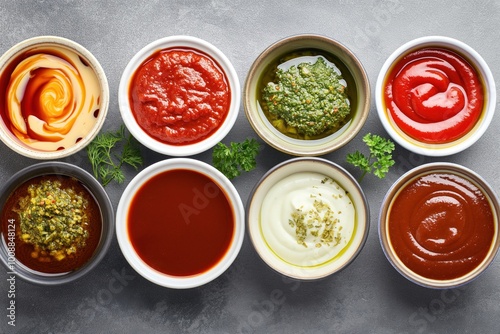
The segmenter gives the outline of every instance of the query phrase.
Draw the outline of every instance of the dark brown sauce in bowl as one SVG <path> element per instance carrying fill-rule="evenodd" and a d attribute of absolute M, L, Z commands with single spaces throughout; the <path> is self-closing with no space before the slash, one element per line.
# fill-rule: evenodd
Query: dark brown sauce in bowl
<path fill-rule="evenodd" d="M 65 284 L 80 278 L 95 268 L 105 256 L 113 238 L 114 226 L 114 212 L 112 204 L 104 188 L 90 173 L 79 167 L 66 162 L 53 161 L 34 164 L 19 171 L 6 180 L 0 190 L 0 261 L 10 274 L 14 274 L 19 278 L 31 283 L 49 286 Z M 57 187 L 51 187 L 58 199 L 67 197 L 62 192 L 64 187 L 69 188 L 74 187 L 80 196 L 76 198 L 76 204 L 65 207 L 77 210 L 81 208 L 80 197 L 85 199 L 81 201 L 86 204 L 85 211 L 85 219 L 76 218 L 77 225 L 72 223 L 73 227 L 77 227 L 79 232 L 75 235 L 80 235 L 82 230 L 78 227 L 86 223 L 84 243 L 79 239 L 70 238 L 58 239 L 57 248 L 51 244 L 48 246 L 43 234 L 33 230 L 33 226 L 38 227 L 38 223 L 45 227 L 44 232 L 49 225 L 45 215 L 37 212 L 38 216 L 45 219 L 32 224 L 30 218 L 23 217 L 23 228 L 31 233 L 33 239 L 23 236 L 21 230 L 20 213 L 27 214 L 16 207 L 16 212 L 11 209 L 19 202 L 15 199 L 25 198 L 30 183 L 47 181 L 48 180 L 57 181 Z M 66 212 L 61 220 L 66 223 L 75 218 Z M 43 188 L 44 192 L 35 192 L 31 191 L 30 196 L 39 199 L 47 188 Z M 27 206 L 25 201 L 22 206 L 23 210 L 36 208 L 38 204 Z M 55 230 L 60 233 L 66 230 L 64 225 L 58 225 Z M 56 200 L 56 208 L 60 209 L 60 202 Z M 50 209 L 47 216 L 56 215 Z M 69 229 L 73 234 L 75 229 Z"/>
<path fill-rule="evenodd" d="M 85 186 L 78 180 L 72 177 L 60 175 L 45 175 L 33 178 L 23 183 L 10 194 L 1 212 L 1 217 L 2 231 L 6 231 L 14 229 L 15 233 L 15 249 L 16 259 L 25 266 L 33 270 L 44 273 L 64 273 L 77 269 L 87 262 L 93 254 L 100 240 L 101 232 L 102 220 L 99 207 L 95 199 Z M 84 213 L 87 217 L 86 222 L 82 225 L 85 230 L 87 236 L 82 244 L 77 247 L 75 252 L 66 255 L 61 259 L 49 254 L 51 253 L 42 246 L 38 252 L 34 243 L 28 242 L 22 236 L 28 233 L 22 229 L 20 216 L 21 202 L 27 198 L 31 198 L 28 189 L 31 185 L 38 187 L 45 181 L 59 182 L 62 190 L 66 190 L 71 189 L 85 200 L 86 204 L 84 209 Z M 8 233 L 4 233 L 4 238 L 7 245 L 11 241 Z"/>

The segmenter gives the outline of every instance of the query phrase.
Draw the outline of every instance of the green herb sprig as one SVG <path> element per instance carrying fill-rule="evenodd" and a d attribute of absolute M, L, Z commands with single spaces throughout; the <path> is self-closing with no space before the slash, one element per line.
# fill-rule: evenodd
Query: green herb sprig
<path fill-rule="evenodd" d="M 248 138 L 242 142 L 231 142 L 229 146 L 226 145 L 220 142 L 213 148 L 212 157 L 213 166 L 220 171 L 230 179 L 232 179 L 240 175 L 244 171 L 248 172 L 252 170 L 256 167 L 256 158 L 260 150 L 260 145 L 254 138 L 248 139 Z"/>
<path fill-rule="evenodd" d="M 380 178 L 384 178 L 389 170 L 390 167 L 394 165 L 395 162 L 392 157 L 392 152 L 394 151 L 395 147 L 394 143 L 389 139 L 384 138 L 377 135 L 372 135 L 371 133 L 367 133 L 363 138 L 363 140 L 369 148 L 370 153 L 368 157 L 358 151 L 348 154 L 346 160 L 349 163 L 360 169 L 363 173 L 358 180 L 361 181 L 367 173 L 372 173 Z"/>
<path fill-rule="evenodd" d="M 123 123 L 120 128 L 115 132 L 110 131 L 97 135 L 93 141 L 87 147 L 87 154 L 92 166 L 92 170 L 95 177 L 101 182 L 103 186 L 107 186 L 113 180 L 121 184 L 125 179 L 125 175 L 121 167 L 125 164 L 129 165 L 137 170 L 143 163 L 143 159 L 137 142 L 131 134 L 126 135 Z M 122 147 L 120 153 L 114 153 Z"/>

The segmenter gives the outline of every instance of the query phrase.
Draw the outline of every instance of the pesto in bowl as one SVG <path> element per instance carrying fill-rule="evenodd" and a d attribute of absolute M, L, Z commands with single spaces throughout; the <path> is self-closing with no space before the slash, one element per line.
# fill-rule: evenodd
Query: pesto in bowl
<path fill-rule="evenodd" d="M 351 120 L 351 100 L 353 100 L 351 90 L 355 93 L 354 84 L 352 78 L 346 70 L 341 71 L 334 61 L 330 61 L 318 51 L 310 50 L 304 50 L 299 52 L 295 52 L 277 61 L 276 65 L 269 66 L 268 75 L 264 76 L 260 83 L 261 87 L 259 102 L 264 113 L 273 126 L 282 133 L 293 138 L 304 139 L 315 139 L 322 138 L 337 131 Z"/>
<path fill-rule="evenodd" d="M 301 34 L 284 38 L 267 47 L 255 60 L 251 66 L 246 78 L 243 93 L 244 110 L 248 121 L 259 137 L 272 147 L 284 153 L 297 156 L 319 156 L 335 151 L 350 142 L 359 132 L 366 122 L 370 109 L 370 84 L 364 68 L 358 58 L 346 47 L 337 41 L 325 36 L 310 34 Z"/>

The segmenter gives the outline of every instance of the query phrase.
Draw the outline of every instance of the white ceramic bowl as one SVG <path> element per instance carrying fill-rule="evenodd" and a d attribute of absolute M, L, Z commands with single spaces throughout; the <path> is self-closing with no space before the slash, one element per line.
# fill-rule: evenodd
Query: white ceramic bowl
<path fill-rule="evenodd" d="M 265 49 L 251 65 L 243 88 L 243 100 L 245 112 L 250 124 L 258 135 L 268 144 L 276 149 L 289 155 L 302 156 L 320 156 L 341 148 L 354 138 L 364 125 L 369 114 L 371 94 L 369 80 L 361 62 L 347 47 L 335 40 L 325 36 L 310 34 L 302 34 L 288 37 L 274 43 Z M 262 109 L 258 100 L 260 81 L 270 65 L 286 55 L 301 50 L 320 50 L 338 59 L 334 62 L 343 72 L 344 79 L 352 76 L 352 82 L 348 83 L 355 101 L 351 101 L 351 105 L 356 105 L 355 109 L 351 111 L 353 115 L 352 120 L 337 131 L 323 138 L 311 140 L 307 140 L 292 138 L 278 131 L 267 118 Z"/>
<path fill-rule="evenodd" d="M 116 216 L 116 233 L 120 248 L 127 261 L 140 275 L 154 283 L 168 288 L 185 289 L 203 285 L 217 278 L 230 266 L 237 256 L 242 245 L 245 230 L 244 221 L 244 208 L 237 190 L 225 176 L 213 167 L 198 160 L 187 158 L 173 158 L 155 163 L 141 171 L 129 184 L 123 193 L 118 205 Z M 234 227 L 230 244 L 222 257 L 209 269 L 200 273 L 187 276 L 166 274 L 153 268 L 144 261 L 132 245 L 129 229 L 130 220 L 129 215 L 131 205 L 137 193 L 152 177 L 168 172 L 178 170 L 187 170 L 202 174 L 213 181 L 224 193 L 232 209 Z M 193 210 L 188 212 L 199 214 L 206 214 L 203 207 L 210 205 L 211 195 L 207 193 L 206 199 L 201 199 L 205 193 L 206 189 L 201 189 L 196 193 L 193 186 L 193 196 L 180 199 Z M 169 200 L 170 196 L 177 196 L 177 191 L 173 188 L 171 192 L 165 189 L 165 201 Z M 169 215 L 165 215 L 164 223 L 169 224 Z M 183 254 L 175 254 L 182 259 Z M 206 200 L 206 204 L 201 203 Z"/>
<path fill-rule="evenodd" d="M 349 265 L 361 251 L 365 243 L 369 232 L 370 216 L 368 203 L 360 186 L 350 173 L 334 163 L 318 157 L 298 157 L 278 164 L 266 173 L 256 185 L 250 195 L 247 207 L 247 226 L 251 241 L 257 253 L 268 266 L 280 274 L 296 279 L 307 281 L 320 279 L 336 273 Z M 300 265 L 298 262 L 294 264 L 280 257 L 271 244 L 271 237 L 268 241 L 263 231 L 263 218 L 271 213 L 263 209 L 266 196 L 276 183 L 284 179 L 304 172 L 318 173 L 333 180 L 343 189 L 342 196 L 347 193 L 354 209 L 356 224 L 350 240 L 340 253 L 332 258 L 328 255 L 325 261 L 311 265 Z M 292 232 L 285 228 L 283 233 L 277 233 L 277 248 L 286 245 L 280 241 L 288 239 L 293 244 L 297 243 Z M 298 254 L 307 261 L 316 261 L 318 255 L 313 252 L 306 255 Z M 301 196 L 293 196 L 293 199 L 288 200 L 281 206 L 284 210 Z M 288 225 L 288 217 L 281 217 L 281 224 Z M 271 210 L 282 211 L 274 203 Z M 324 181 L 328 187 L 336 188 L 328 181 Z M 298 252 L 307 249 L 300 246 Z M 287 179 L 287 183 L 296 182 Z M 328 247 L 323 244 L 321 247 Z"/>
<path fill-rule="evenodd" d="M 409 41 L 395 50 L 387 59 L 381 68 L 377 80 L 375 90 L 375 98 L 378 115 L 384 127 L 391 137 L 401 146 L 415 153 L 428 156 L 448 156 L 463 151 L 475 143 L 482 136 L 489 126 L 494 115 L 496 104 L 496 89 L 494 78 L 487 64 L 484 60 L 476 51 L 466 44 L 458 40 L 452 38 L 441 36 L 426 36 Z M 482 114 L 474 127 L 464 136 L 451 142 L 439 144 L 434 144 L 424 143 L 413 138 L 404 133 L 395 123 L 392 119 L 387 110 L 384 99 L 384 90 L 386 79 L 394 65 L 407 54 L 425 48 L 441 48 L 449 50 L 456 53 L 461 56 L 473 66 L 478 74 L 480 82 L 484 89 L 484 104 Z"/>
<path fill-rule="evenodd" d="M 380 242 L 385 255 L 394 268 L 404 277 L 414 283 L 428 288 L 441 289 L 449 289 L 459 287 L 472 281 L 485 271 L 493 262 L 497 254 L 500 242 L 500 232 L 499 227 L 500 207 L 499 200 L 493 189 L 483 178 L 473 171 L 458 164 L 441 162 L 430 163 L 416 167 L 403 175 L 393 184 L 384 197 L 379 214 L 378 230 Z M 412 229 L 403 233 L 414 241 L 405 244 L 418 243 L 416 247 L 426 253 L 426 258 L 419 257 L 419 263 L 429 262 L 431 267 L 425 274 L 416 272 L 420 270 L 410 264 L 405 264 L 400 256 L 401 252 L 392 240 L 389 225 L 390 214 L 395 206 L 394 201 L 398 198 L 405 187 L 417 181 L 426 188 L 430 188 L 433 182 L 423 178 L 433 174 L 457 176 L 467 182 L 459 181 L 459 189 L 463 190 L 466 196 L 455 195 L 446 185 L 456 183 L 448 177 L 436 180 L 443 189 L 435 189 L 427 193 L 424 199 L 414 199 L 415 207 L 405 209 L 409 218 L 418 213 L 422 214 L 421 221 L 411 222 Z M 485 251 L 485 257 L 477 266 L 459 277 L 451 278 L 439 278 L 437 271 L 449 273 L 451 269 L 447 268 L 443 269 L 433 265 L 432 261 L 441 257 L 451 263 L 453 259 L 447 256 L 464 253 L 467 242 L 471 241 L 474 245 L 478 244 L 478 240 L 466 234 L 467 230 L 481 231 L 485 227 L 479 220 L 478 215 L 472 213 L 472 209 L 467 210 L 467 203 L 479 202 L 476 191 L 480 191 L 489 202 L 494 228 L 491 244 L 487 244 L 481 252 Z M 431 240 L 440 240 L 440 244 L 447 250 L 436 250 L 434 246 L 428 242 Z M 455 203 L 445 208 L 437 207 L 441 203 Z M 442 221 L 448 217 L 452 217 L 447 227 Z M 470 250 L 466 259 L 458 258 L 457 265 L 462 261 L 467 262 Z M 412 188 L 411 194 L 417 193 L 416 188 Z M 402 221 L 398 219 L 398 225 L 403 225 Z M 461 224 L 462 217 L 466 224 Z M 460 219 L 456 216 L 458 212 Z M 467 184 L 469 181 L 472 187 Z"/>
<path fill-rule="evenodd" d="M 125 68 L 122 75 L 119 86 L 118 97 L 119 106 L 122 117 L 126 126 L 133 136 L 145 146 L 152 150 L 165 155 L 174 156 L 188 156 L 200 153 L 211 148 L 224 138 L 233 126 L 238 116 L 241 100 L 241 88 L 237 74 L 230 60 L 216 47 L 208 42 L 198 38 L 190 36 L 170 36 L 159 39 L 147 45 L 134 55 Z M 185 144 L 169 144 L 158 140 L 149 135 L 138 123 L 131 109 L 129 96 L 131 80 L 138 68 L 149 58 L 156 53 L 167 48 L 188 48 L 200 51 L 213 59 L 221 68 L 224 72 L 230 89 L 231 97 L 230 105 L 226 118 L 217 130 L 208 137 L 198 142 Z"/>
<path fill-rule="evenodd" d="M 108 111 L 109 99 L 109 89 L 107 79 L 103 69 L 95 57 L 83 46 L 71 40 L 55 36 L 40 36 L 25 40 L 13 46 L 0 57 L 0 77 L 8 76 L 12 80 L 21 80 L 22 76 L 11 76 L 15 65 L 19 73 L 25 73 L 21 86 L 27 85 L 38 85 L 43 81 L 39 88 L 44 96 L 50 96 L 47 100 L 41 98 L 30 102 L 32 108 L 46 103 L 55 106 L 53 110 L 47 111 L 47 125 L 57 128 L 73 115 L 79 115 L 77 119 L 82 119 L 83 114 L 94 120 L 77 121 L 72 128 L 71 137 L 74 142 L 66 143 L 59 141 L 55 143 L 50 142 L 50 149 L 43 149 L 33 144 L 28 145 L 17 138 L 5 123 L 4 117 L 0 117 L 0 138 L 9 148 L 22 155 L 30 158 L 44 160 L 63 158 L 79 151 L 87 146 L 99 132 L 105 120 Z M 65 60 L 55 65 L 51 62 L 37 61 L 31 61 L 34 66 L 31 71 L 21 71 L 23 67 L 17 65 L 28 55 L 35 55 L 54 51 L 54 48 L 59 48 L 58 52 L 64 52 Z M 53 75 L 50 80 L 35 81 L 27 78 L 35 75 L 35 68 L 52 68 L 58 69 L 66 74 L 63 76 Z M 62 87 L 69 87 L 77 93 L 73 95 L 68 94 L 66 90 L 52 94 Z M 5 95 L 7 90 L 3 85 L 0 94 Z M 96 77 L 96 82 L 90 80 L 91 75 Z M 14 103 L 11 111 L 18 107 Z M 86 124 L 93 124 L 88 130 Z M 59 145 L 65 145 L 62 150 Z M 58 109 L 62 106 L 65 110 Z M 56 96 L 55 101 L 51 100 Z M 26 70 L 27 65 L 23 65 Z"/>

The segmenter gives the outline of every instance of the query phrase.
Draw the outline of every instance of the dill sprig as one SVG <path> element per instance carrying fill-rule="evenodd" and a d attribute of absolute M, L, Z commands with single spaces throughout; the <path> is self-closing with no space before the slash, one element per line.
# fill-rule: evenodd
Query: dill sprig
<path fill-rule="evenodd" d="M 125 179 L 125 175 L 122 169 L 123 164 L 129 165 L 137 170 L 142 165 L 143 161 L 138 143 L 132 135 L 125 133 L 125 126 L 122 124 L 120 128 L 115 132 L 110 131 L 97 135 L 93 141 L 87 147 L 87 154 L 91 164 L 94 176 L 100 181 L 104 187 L 114 180 L 118 183 L 123 183 Z M 113 153 L 121 148 L 121 153 Z"/>

